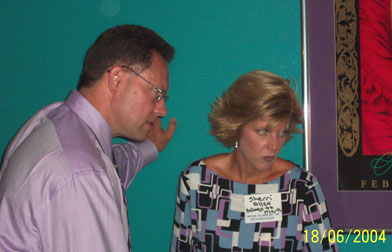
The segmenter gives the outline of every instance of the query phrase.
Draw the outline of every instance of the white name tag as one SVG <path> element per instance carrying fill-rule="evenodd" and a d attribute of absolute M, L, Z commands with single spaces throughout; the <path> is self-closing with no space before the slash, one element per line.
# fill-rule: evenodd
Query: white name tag
<path fill-rule="evenodd" d="M 276 221 L 282 221 L 282 210 L 281 193 L 267 193 L 265 194 L 260 194 L 244 195 L 244 202 L 245 210 L 244 208 L 245 218 L 245 223 L 267 222 Z"/>

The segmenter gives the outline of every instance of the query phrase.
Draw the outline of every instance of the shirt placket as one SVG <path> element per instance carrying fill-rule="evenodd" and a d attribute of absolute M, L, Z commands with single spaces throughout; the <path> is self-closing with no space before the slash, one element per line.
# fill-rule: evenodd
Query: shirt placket
<path fill-rule="evenodd" d="M 128 212 L 127 201 L 126 197 L 125 188 L 120 176 L 118 166 L 115 159 L 114 155 L 112 155 L 113 164 L 119 179 L 120 180 L 122 192 L 123 200 L 126 210 L 127 221 L 128 225 L 128 248 L 130 252 L 131 250 L 131 239 L 130 232 L 129 219 Z"/>

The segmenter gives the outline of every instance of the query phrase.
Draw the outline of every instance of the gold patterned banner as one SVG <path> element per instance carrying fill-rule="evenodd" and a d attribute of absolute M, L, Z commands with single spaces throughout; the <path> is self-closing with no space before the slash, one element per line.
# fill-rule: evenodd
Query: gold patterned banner
<path fill-rule="evenodd" d="M 389 105 L 392 105 L 392 77 L 385 76 L 392 76 L 392 44 L 391 13 L 391 0 L 335 0 L 335 28 L 336 50 L 336 94 L 338 149 L 338 176 L 339 190 L 392 190 L 392 110 Z M 383 67 L 387 63 L 383 62 L 389 57 L 390 69 Z"/>

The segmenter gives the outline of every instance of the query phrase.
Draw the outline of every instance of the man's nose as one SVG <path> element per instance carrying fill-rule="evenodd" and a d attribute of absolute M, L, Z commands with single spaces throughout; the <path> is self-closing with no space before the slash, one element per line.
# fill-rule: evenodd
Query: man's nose
<path fill-rule="evenodd" d="M 159 117 L 163 117 L 167 114 L 167 110 L 165 102 L 162 98 L 160 101 L 156 102 L 155 107 L 155 111 L 154 111 L 158 116 Z"/>

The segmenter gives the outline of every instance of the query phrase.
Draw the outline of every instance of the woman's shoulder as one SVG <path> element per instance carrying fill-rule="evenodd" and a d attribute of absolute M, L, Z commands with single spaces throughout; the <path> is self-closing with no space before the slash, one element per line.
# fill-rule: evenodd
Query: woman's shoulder
<path fill-rule="evenodd" d="M 311 184 L 318 183 L 318 181 L 316 177 L 313 173 L 297 164 L 293 162 L 292 161 L 293 166 L 291 170 L 289 172 L 289 179 L 292 180 L 299 180 L 305 182 L 308 186 Z"/>
<path fill-rule="evenodd" d="M 226 159 L 229 155 L 229 153 L 220 153 L 204 158 L 203 157 L 203 162 L 210 165 L 216 165 L 220 163 Z"/>
<path fill-rule="evenodd" d="M 190 174 L 205 174 L 205 171 L 208 169 L 205 163 L 203 158 L 201 158 L 196 160 L 195 160 L 190 163 L 181 173 L 181 175 L 185 175 L 186 176 Z"/>
<path fill-rule="evenodd" d="M 219 153 L 221 154 L 216 154 L 203 159 L 204 164 L 210 168 L 214 169 L 217 168 L 222 169 L 218 167 L 224 166 L 224 164 L 228 161 L 229 153 Z"/>
<path fill-rule="evenodd" d="M 196 160 L 195 160 L 190 163 L 187 167 L 187 168 L 194 167 L 198 167 L 205 166 L 204 161 L 203 163 L 203 158 L 201 158 Z"/>
<path fill-rule="evenodd" d="M 196 174 L 200 174 L 200 176 L 209 176 L 212 174 L 214 175 L 219 174 L 219 168 L 223 161 L 223 156 L 224 158 L 225 154 L 218 154 L 204 158 L 201 158 L 196 160 L 192 162 L 182 171 L 182 175 Z"/>
<path fill-rule="evenodd" d="M 298 164 L 290 160 L 286 160 L 281 158 L 277 158 L 275 167 L 279 167 L 274 169 L 276 169 L 276 173 L 280 173 L 283 176 L 291 180 L 294 180 L 299 179 L 308 181 L 313 179 L 314 175 L 309 171 L 305 169 Z"/>
<path fill-rule="evenodd" d="M 271 180 L 282 177 L 287 177 L 287 175 L 294 173 L 294 174 L 298 173 L 301 169 L 300 166 L 293 162 L 288 160 L 283 159 L 279 157 L 274 161 L 274 163 L 270 170 L 270 174 L 269 177 L 272 178 Z"/>

